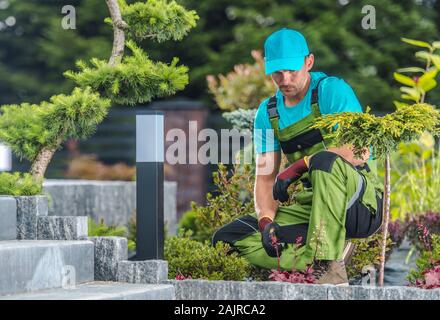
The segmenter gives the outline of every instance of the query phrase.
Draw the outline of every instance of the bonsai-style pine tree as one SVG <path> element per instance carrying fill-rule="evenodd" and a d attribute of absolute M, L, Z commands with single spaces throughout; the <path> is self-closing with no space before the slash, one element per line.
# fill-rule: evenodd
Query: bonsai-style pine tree
<path fill-rule="evenodd" d="M 440 56 L 434 53 L 440 46 L 440 42 L 429 43 L 408 39 L 401 39 L 405 42 L 420 47 L 428 48 L 428 51 L 418 51 L 415 56 L 427 61 L 424 69 L 415 67 L 400 69 L 400 73 L 395 73 L 395 79 L 406 86 L 400 88 L 403 99 L 410 100 L 413 104 L 395 101 L 396 110 L 382 117 L 372 115 L 368 107 L 366 113 L 342 113 L 325 116 L 317 121 L 316 127 L 325 127 L 330 130 L 338 125 L 337 129 L 328 135 L 337 140 L 341 145 L 348 144 L 353 145 L 356 157 L 361 157 L 366 147 L 372 146 L 374 158 L 384 161 L 385 174 L 384 181 L 383 215 L 381 257 L 378 284 L 383 286 L 386 243 L 388 235 L 388 229 L 390 205 L 390 153 L 398 148 L 400 142 L 408 142 L 418 139 L 422 133 L 428 132 L 435 136 L 440 136 L 440 113 L 434 106 L 424 103 L 427 92 L 437 86 L 435 78 L 440 68 Z M 404 72 L 415 72 L 422 74 L 413 78 L 400 74 Z"/>
<path fill-rule="evenodd" d="M 30 173 L 37 180 L 42 180 L 52 157 L 67 138 L 86 139 L 96 130 L 96 126 L 105 118 L 111 104 L 134 105 L 148 102 L 155 98 L 171 95 L 185 87 L 188 83 L 187 67 L 179 65 L 177 57 L 169 64 L 151 61 L 147 54 L 137 46 L 136 41 L 149 40 L 160 42 L 170 40 L 179 41 L 196 25 L 198 17 L 194 11 L 188 11 L 174 1 L 160 0 L 149 0 L 128 5 L 124 0 L 105 0 L 111 16 L 105 21 L 113 27 L 114 35 L 112 52 L 108 61 L 92 59 L 90 65 L 82 61 L 77 61 L 80 72 L 66 71 L 65 76 L 74 80 L 77 85 L 70 95 L 56 95 L 39 104 L 24 103 L 17 105 L 7 105 L 0 107 L 0 140 L 9 146 L 17 156 L 28 160 L 32 163 Z M 124 56 L 125 47 L 131 50 L 131 55 Z"/>

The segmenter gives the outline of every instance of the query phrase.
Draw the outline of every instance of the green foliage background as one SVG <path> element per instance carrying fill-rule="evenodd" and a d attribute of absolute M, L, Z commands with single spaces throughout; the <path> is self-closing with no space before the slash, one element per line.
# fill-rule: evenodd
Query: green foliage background
<path fill-rule="evenodd" d="M 375 110 L 392 109 L 388 101 L 398 99 L 399 93 L 393 82 L 393 73 L 399 66 L 408 65 L 408 57 L 414 52 L 410 47 L 403 48 L 400 43 L 401 37 L 431 41 L 439 38 L 439 23 L 440 1 L 365 0 L 351 1 L 344 5 L 335 0 L 239 0 L 178 0 L 186 8 L 196 10 L 200 18 L 195 29 L 182 42 L 154 44 L 147 40 L 143 47 L 153 60 L 171 62 L 174 56 L 179 56 L 181 63 L 189 67 L 190 84 L 180 95 L 212 102 L 212 97 L 207 93 L 206 74 L 227 73 L 237 63 L 252 63 L 251 50 L 261 49 L 266 36 L 278 28 L 289 27 L 300 29 L 308 39 L 310 49 L 317 56 L 315 69 L 343 77 L 352 85 L 363 105 L 373 105 Z M 77 8 L 77 30 L 63 30 L 60 26 L 62 6 L 66 4 L 63 0 L 40 1 L 24 0 L 10 0 L 9 8 L 0 11 L 0 21 L 11 15 L 17 19 L 16 25 L 0 31 L 0 76 L 2 80 L 0 88 L 0 103 L 37 102 L 59 92 L 67 93 L 72 89 L 73 83 L 63 78 L 62 71 L 73 69 L 76 59 L 87 61 L 94 57 L 106 59 L 111 47 L 112 31 L 102 21 L 109 15 L 104 0 L 73 0 L 68 3 Z M 363 5 L 373 5 L 376 9 L 376 30 L 364 30 L 361 26 Z M 429 101 L 433 104 L 440 104 L 440 93 L 435 92 Z"/>

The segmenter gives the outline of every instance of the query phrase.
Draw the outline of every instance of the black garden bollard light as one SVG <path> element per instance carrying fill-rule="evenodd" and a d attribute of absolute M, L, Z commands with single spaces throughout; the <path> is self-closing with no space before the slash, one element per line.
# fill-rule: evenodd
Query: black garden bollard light
<path fill-rule="evenodd" d="M 157 111 L 143 111 L 136 114 L 136 176 L 137 180 L 136 195 L 137 214 L 136 256 L 132 259 L 138 261 L 156 259 L 163 259 L 164 253 L 164 216 L 163 207 L 164 197 L 163 193 L 164 179 L 164 116 L 163 112 Z"/>

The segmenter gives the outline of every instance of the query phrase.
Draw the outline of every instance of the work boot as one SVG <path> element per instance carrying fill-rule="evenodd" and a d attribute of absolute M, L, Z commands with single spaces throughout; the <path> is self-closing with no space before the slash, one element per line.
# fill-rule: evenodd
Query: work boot
<path fill-rule="evenodd" d="M 346 285 L 349 285 L 348 278 L 345 267 L 344 260 L 336 260 L 332 261 L 326 260 L 321 260 L 315 265 L 313 274 L 316 279 L 315 283 L 318 284 Z"/>

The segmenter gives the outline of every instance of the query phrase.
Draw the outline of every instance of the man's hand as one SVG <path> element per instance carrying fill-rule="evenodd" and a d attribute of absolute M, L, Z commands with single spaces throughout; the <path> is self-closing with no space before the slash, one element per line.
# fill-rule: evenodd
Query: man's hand
<path fill-rule="evenodd" d="M 298 180 L 308 169 L 308 165 L 306 161 L 308 158 L 304 157 L 304 158 L 298 160 L 292 164 L 286 169 L 277 175 L 275 182 L 273 186 L 273 198 L 282 202 L 288 201 L 289 197 L 287 190 L 290 185 L 294 182 Z"/>
<path fill-rule="evenodd" d="M 271 257 L 276 257 L 281 256 L 282 246 L 278 241 L 277 233 L 279 232 L 280 227 L 277 223 L 272 221 L 269 217 L 264 217 L 259 220 L 259 228 L 262 235 L 262 244 L 267 254 Z"/>

